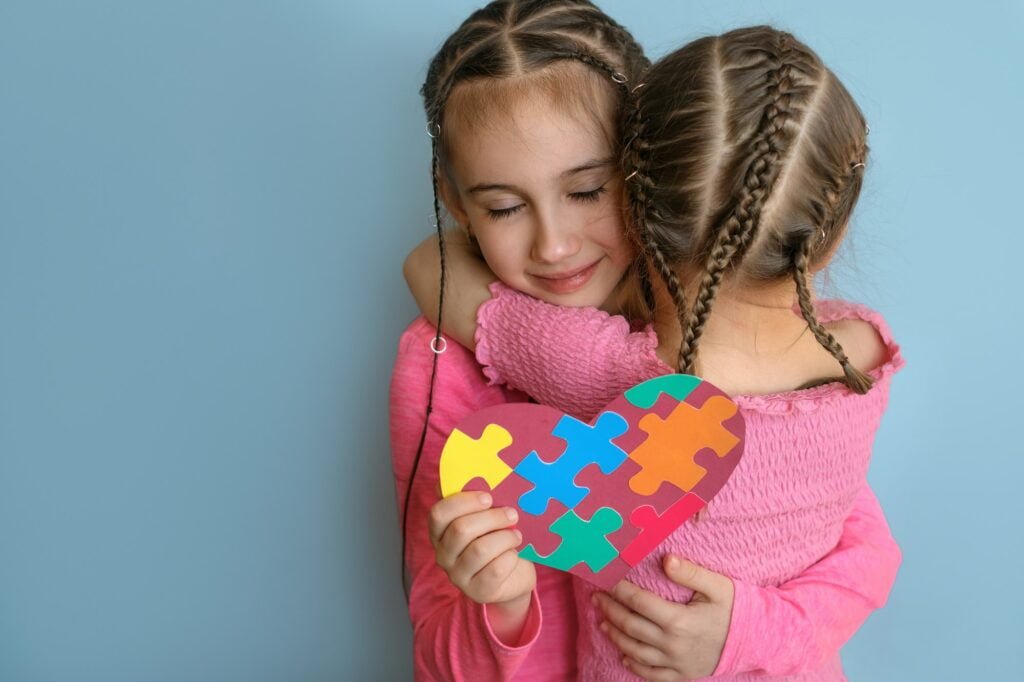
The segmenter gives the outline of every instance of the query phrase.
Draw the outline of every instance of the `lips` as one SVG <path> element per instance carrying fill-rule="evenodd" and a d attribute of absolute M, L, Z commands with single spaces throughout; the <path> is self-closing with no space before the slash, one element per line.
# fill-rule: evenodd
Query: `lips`
<path fill-rule="evenodd" d="M 590 280 L 600 263 L 601 259 L 581 268 L 551 275 L 532 275 L 540 287 L 551 293 L 558 294 L 566 294 L 574 292 L 581 288 Z"/>

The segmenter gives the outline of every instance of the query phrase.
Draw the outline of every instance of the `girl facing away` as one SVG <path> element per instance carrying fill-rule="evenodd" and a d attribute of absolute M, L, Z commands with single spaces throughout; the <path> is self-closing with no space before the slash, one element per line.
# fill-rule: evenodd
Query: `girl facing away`
<path fill-rule="evenodd" d="M 747 673 L 808 680 L 843 679 L 837 650 L 887 596 L 901 558 L 864 476 L 875 426 L 884 406 L 888 377 L 902 362 L 882 320 L 866 309 L 839 303 L 815 306 L 807 283 L 809 271 L 827 262 L 848 221 L 830 207 L 853 203 L 846 189 L 822 207 L 821 241 L 788 254 L 795 274 L 788 293 L 779 275 L 743 269 L 751 255 L 780 237 L 790 204 L 779 191 L 805 190 L 805 175 L 792 160 L 815 150 L 814 112 L 797 111 L 814 75 L 820 84 L 826 71 L 794 73 L 789 60 L 813 54 L 784 35 L 762 28 L 697 42 L 658 62 L 638 90 L 635 112 L 628 92 L 639 86 L 638 69 L 595 36 L 618 36 L 610 45 L 640 53 L 624 31 L 587 3 L 492 3 L 459 29 L 432 65 L 424 93 L 435 139 L 435 178 L 448 210 L 474 241 L 501 284 L 457 248 L 451 249 L 446 330 L 476 347 L 485 369 L 462 344 L 440 345 L 433 327 L 421 318 L 402 337 L 392 385 L 393 455 L 399 503 L 404 517 L 417 676 L 426 679 L 687 679 L 711 675 L 743 680 Z M 686 524 L 607 596 L 572 577 L 520 559 L 514 521 L 473 492 L 438 500 L 436 464 L 444 439 L 457 421 L 483 406 L 527 399 L 508 384 L 587 419 L 623 388 L 673 370 L 662 361 L 676 358 L 734 396 L 748 422 L 748 453 L 700 522 Z M 596 309 L 633 311 L 621 280 L 637 252 L 653 263 L 654 333 Z M 839 365 L 864 396 L 833 382 L 794 391 L 833 372 L 804 340 L 808 327 L 830 347 L 824 358 Z M 778 91 L 760 112 L 725 109 L 765 82 Z M 712 117 L 703 126 L 671 128 L 677 104 Z M 539 20 L 547 18 L 558 50 L 537 59 Z M 622 211 L 623 181 L 630 188 L 628 241 Z M 792 313 L 794 291 L 815 327 Z M 698 159 L 708 166 L 704 178 L 680 166 Z M 619 125 L 624 104 L 631 115 L 625 130 Z M 415 256 L 407 269 L 414 283 L 417 269 Z M 690 313 L 687 299 L 705 302 Z M 627 174 L 613 162 L 627 158 Z"/>

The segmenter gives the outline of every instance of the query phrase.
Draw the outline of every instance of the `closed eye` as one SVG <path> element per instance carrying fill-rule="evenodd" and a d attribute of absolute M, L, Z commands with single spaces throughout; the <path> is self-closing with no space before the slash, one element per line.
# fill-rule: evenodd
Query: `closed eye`
<path fill-rule="evenodd" d="M 595 189 L 588 191 L 570 193 L 569 195 L 573 200 L 586 203 L 598 201 L 601 195 L 605 193 L 607 188 L 603 185 Z"/>
<path fill-rule="evenodd" d="M 502 219 L 510 217 L 523 209 L 526 204 L 520 204 L 512 207 L 497 209 L 488 209 L 489 216 L 493 219 Z"/>

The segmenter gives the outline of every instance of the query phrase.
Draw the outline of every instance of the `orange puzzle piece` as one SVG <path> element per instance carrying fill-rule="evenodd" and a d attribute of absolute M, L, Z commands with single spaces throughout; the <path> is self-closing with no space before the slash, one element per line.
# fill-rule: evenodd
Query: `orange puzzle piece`
<path fill-rule="evenodd" d="M 630 488 L 639 495 L 653 495 L 666 481 L 689 493 L 708 471 L 693 460 L 701 449 L 711 448 L 719 458 L 724 457 L 739 443 L 739 438 L 723 426 L 722 422 L 733 416 L 737 410 L 737 405 L 724 396 L 712 396 L 698 409 L 685 402 L 680 402 L 665 420 L 654 414 L 649 414 L 640 420 L 639 427 L 651 436 L 630 453 L 629 457 L 642 466 L 643 470 L 630 479 Z"/>

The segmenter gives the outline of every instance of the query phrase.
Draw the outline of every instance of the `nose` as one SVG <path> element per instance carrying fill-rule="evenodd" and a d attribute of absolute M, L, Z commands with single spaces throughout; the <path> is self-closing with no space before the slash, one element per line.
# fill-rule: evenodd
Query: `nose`
<path fill-rule="evenodd" d="M 578 232 L 571 223 L 559 219 L 557 215 L 540 215 L 537 223 L 531 256 L 536 262 L 554 264 L 570 258 L 580 251 L 582 244 L 582 240 Z"/>

